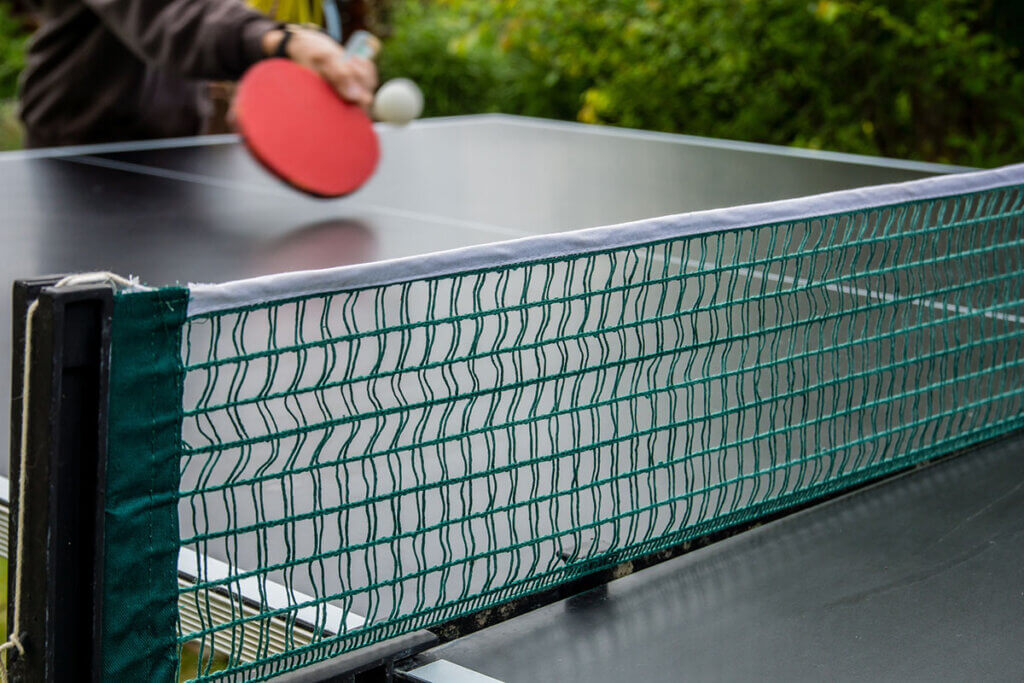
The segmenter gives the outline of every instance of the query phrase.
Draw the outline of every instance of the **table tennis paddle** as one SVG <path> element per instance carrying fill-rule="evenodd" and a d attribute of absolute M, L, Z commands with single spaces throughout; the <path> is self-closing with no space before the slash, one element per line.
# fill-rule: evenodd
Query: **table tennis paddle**
<path fill-rule="evenodd" d="M 254 157 L 269 171 L 297 189 L 318 197 L 339 197 L 355 191 L 365 183 L 375 170 L 380 156 L 379 142 L 370 117 L 358 106 L 343 100 L 329 84 L 316 73 L 287 59 L 275 58 L 261 61 L 247 71 L 239 84 L 235 102 L 235 118 L 244 143 Z M 358 31 L 346 46 L 346 54 L 372 58 L 373 37 Z"/>

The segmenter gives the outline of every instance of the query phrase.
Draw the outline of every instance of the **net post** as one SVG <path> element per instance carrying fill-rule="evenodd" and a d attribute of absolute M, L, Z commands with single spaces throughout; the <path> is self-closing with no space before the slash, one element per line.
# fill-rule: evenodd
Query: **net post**
<path fill-rule="evenodd" d="M 101 672 L 103 524 L 107 405 L 113 289 L 105 285 L 55 287 L 59 277 L 16 281 L 13 293 L 11 444 L 11 524 L 8 583 L 8 626 L 11 630 L 16 609 L 19 615 L 18 636 L 25 648 L 23 656 L 9 649 L 8 660 L 12 680 L 100 680 Z M 26 461 L 29 475 L 26 481 L 24 519 L 19 523 L 22 428 L 22 408 L 28 408 Z M 30 341 L 26 316 L 34 302 Z M 22 565 L 18 568 L 16 550 L 22 541 Z M 24 372 L 26 359 L 31 364 L 26 387 Z M 18 580 L 22 604 L 16 606 Z"/>

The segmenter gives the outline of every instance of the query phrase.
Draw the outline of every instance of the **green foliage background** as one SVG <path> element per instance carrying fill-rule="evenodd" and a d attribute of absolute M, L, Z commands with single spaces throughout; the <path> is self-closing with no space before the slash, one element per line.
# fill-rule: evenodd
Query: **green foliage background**
<path fill-rule="evenodd" d="M 20 21 L 13 17 L 10 5 L 4 2 L 0 2 L 0 100 L 12 98 L 16 95 L 17 81 L 18 76 L 24 65 L 24 52 L 26 40 L 26 30 Z"/>
<path fill-rule="evenodd" d="M 382 78 L 401 74 L 416 79 L 426 92 L 429 116 L 496 111 L 763 142 L 983 166 L 1024 161 L 1024 2 L 1009 0 L 375 0 L 368 3 L 386 44 L 380 59 Z M 0 0 L 0 148 L 16 146 L 19 136 L 13 102 L 17 76 L 24 64 L 25 29 L 6 2 Z"/>
<path fill-rule="evenodd" d="M 14 100 L 17 88 L 17 79 L 24 65 L 24 52 L 27 39 L 27 31 L 21 22 L 13 16 L 10 4 L 0 1 L 0 150 L 16 148 L 21 145 L 21 131 L 17 119 Z"/>
<path fill-rule="evenodd" d="M 418 81 L 426 93 L 429 115 L 499 111 L 745 140 L 983 166 L 1024 160 L 1024 61 L 1016 41 L 1022 32 L 1015 0 L 1005 2 L 966 0 L 815 1 L 799 0 L 399 0 L 392 6 L 381 64 L 382 78 L 403 74 Z"/>

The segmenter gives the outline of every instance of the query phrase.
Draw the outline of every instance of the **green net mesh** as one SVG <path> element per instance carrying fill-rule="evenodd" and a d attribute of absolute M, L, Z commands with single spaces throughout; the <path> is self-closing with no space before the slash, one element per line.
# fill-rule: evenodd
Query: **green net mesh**
<path fill-rule="evenodd" d="M 404 283 L 299 298 L 194 316 L 187 320 L 182 350 L 185 396 L 179 513 L 182 551 L 198 559 L 194 580 L 181 580 L 179 644 L 193 665 L 187 677 L 258 679 L 558 584 L 582 572 L 621 562 L 806 501 L 1024 426 L 1024 191 L 1017 187 L 788 223 L 727 231 Z"/>

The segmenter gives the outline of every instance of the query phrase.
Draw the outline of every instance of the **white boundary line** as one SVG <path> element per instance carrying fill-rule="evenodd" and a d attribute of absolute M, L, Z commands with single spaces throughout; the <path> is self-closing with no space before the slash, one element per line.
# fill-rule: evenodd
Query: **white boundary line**
<path fill-rule="evenodd" d="M 980 169 L 970 167 L 820 150 L 791 146 L 723 139 L 685 134 L 616 127 L 607 125 L 596 125 L 567 121 L 495 113 L 477 116 L 484 121 L 496 122 L 563 132 L 574 132 L 583 134 L 645 140 L 667 144 L 684 144 L 688 146 L 797 158 L 935 174 L 963 173 Z"/>
<path fill-rule="evenodd" d="M 233 144 L 239 142 L 239 136 L 235 134 L 218 134 L 148 140 L 141 140 L 56 147 L 0 152 L 0 162 L 12 162 L 39 159 L 57 159 L 84 155 L 111 154 L 131 152 Z M 416 123 L 416 127 L 430 127 L 456 124 L 463 125 L 473 122 L 464 120 L 475 117 L 442 117 L 435 119 L 429 119 Z M 377 124 L 378 129 L 386 129 L 387 124 Z"/>
<path fill-rule="evenodd" d="M 525 127 L 634 139 L 640 139 L 691 146 L 783 156 L 938 174 L 956 173 L 977 170 L 969 167 L 905 160 L 770 144 L 730 140 L 700 136 L 598 125 L 497 113 L 482 114 L 421 119 L 410 125 L 419 128 L 478 125 L 495 123 Z M 162 139 L 119 142 L 0 152 L 0 162 L 128 152 L 205 146 L 237 143 L 240 139 L 235 133 Z M 389 130 L 389 124 L 377 124 L 378 130 Z"/>
<path fill-rule="evenodd" d="M 261 582 L 255 575 L 223 584 L 225 598 L 229 595 L 241 600 L 261 611 L 287 610 L 293 605 L 316 602 L 312 597 L 269 580 Z M 321 626 L 330 636 L 361 627 L 365 624 L 365 618 L 326 602 L 321 602 L 319 608 L 312 605 L 288 612 L 309 631 Z M 193 584 L 201 577 L 203 583 L 228 581 L 240 572 L 229 564 L 211 557 L 202 558 L 202 567 L 199 566 L 200 556 L 192 550 L 182 547 L 179 551 L 178 570 L 179 576 Z M 207 598 L 193 590 L 179 600 L 194 609 L 197 598 L 202 604 Z M 205 590 L 205 594 L 212 596 L 215 590 Z"/>
<path fill-rule="evenodd" d="M 124 172 L 151 176 L 175 181 L 192 183 L 207 187 L 218 187 L 231 190 L 296 199 L 296 192 L 272 184 L 258 185 L 198 174 L 91 156 L 80 156 L 64 160 L 73 163 L 101 167 Z M 358 198 L 348 200 L 343 198 L 349 208 L 356 209 L 376 214 L 465 229 L 508 237 L 518 237 L 529 234 L 525 231 L 500 226 L 483 222 L 452 218 L 441 215 L 401 209 L 370 203 L 361 202 Z"/>
<path fill-rule="evenodd" d="M 38 159 L 54 159 L 91 154 L 105 154 L 181 148 L 227 144 L 237 142 L 238 137 L 232 134 L 175 138 L 81 145 L 0 152 L 0 162 L 24 161 Z"/>

